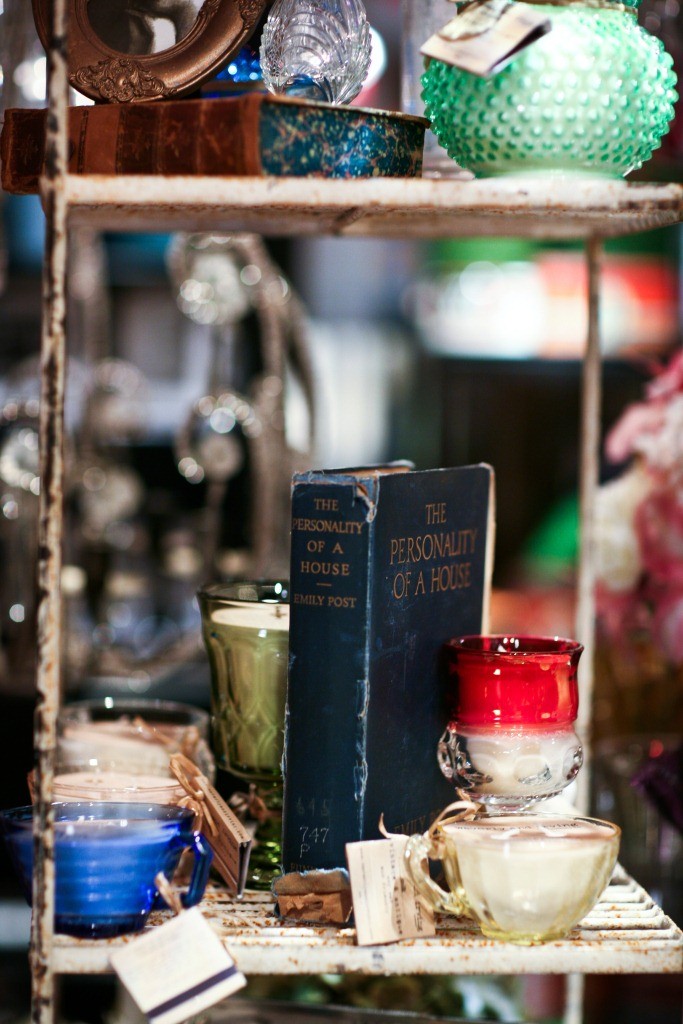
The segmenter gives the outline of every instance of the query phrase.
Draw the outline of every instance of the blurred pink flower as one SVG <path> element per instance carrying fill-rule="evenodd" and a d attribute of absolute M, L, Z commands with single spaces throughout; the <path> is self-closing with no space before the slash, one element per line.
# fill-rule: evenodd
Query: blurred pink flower
<path fill-rule="evenodd" d="M 598 583 L 597 592 L 597 605 L 599 612 L 602 629 L 607 636 L 615 640 L 623 639 L 628 634 L 646 629 L 649 624 L 649 618 L 644 613 L 644 608 L 641 602 L 639 593 L 635 589 L 631 591 L 616 591 Z"/>
<path fill-rule="evenodd" d="M 643 569 L 655 582 L 679 588 L 683 594 L 683 508 L 678 494 L 670 489 L 653 487 L 651 493 L 641 501 L 635 512 L 635 522 L 636 534 L 638 538 Z"/>
<path fill-rule="evenodd" d="M 633 403 L 629 406 L 606 437 L 605 450 L 608 459 L 614 462 L 621 462 L 636 453 L 651 450 L 657 442 L 657 436 L 664 432 L 666 425 L 670 422 L 673 399 L 681 398 L 681 403 L 674 403 L 677 411 L 679 406 L 683 404 L 683 351 L 676 353 L 664 368 L 653 367 L 654 377 L 645 387 L 645 401 Z"/>
<path fill-rule="evenodd" d="M 608 434 L 605 441 L 605 451 L 609 460 L 616 463 L 624 461 L 638 450 L 638 442 L 644 435 L 656 433 L 664 424 L 665 410 L 664 404 L 635 403 L 629 406 L 617 423 Z"/>
<path fill-rule="evenodd" d="M 652 636 L 657 649 L 663 654 L 666 659 L 674 664 L 683 664 L 683 590 L 669 592 L 657 602 L 652 621 Z"/>
<path fill-rule="evenodd" d="M 598 503 L 598 573 L 597 606 L 602 630 L 614 641 L 627 643 L 630 634 L 648 635 L 661 655 L 675 664 L 683 664 L 683 351 L 678 351 L 664 368 L 660 368 L 645 389 L 645 400 L 629 406 L 607 436 L 605 447 L 608 458 L 619 463 L 634 455 L 636 461 L 622 476 L 601 488 Z"/>
<path fill-rule="evenodd" d="M 648 400 L 668 399 L 677 393 L 683 392 L 683 350 L 674 355 L 666 366 L 659 370 L 648 384 L 645 389 Z"/>

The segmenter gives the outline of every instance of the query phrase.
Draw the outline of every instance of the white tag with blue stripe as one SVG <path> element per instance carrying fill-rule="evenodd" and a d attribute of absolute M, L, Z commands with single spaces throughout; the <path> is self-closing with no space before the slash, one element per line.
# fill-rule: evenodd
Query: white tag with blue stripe
<path fill-rule="evenodd" d="M 237 992 L 246 984 L 246 979 L 236 966 L 218 937 L 197 907 L 185 911 L 162 925 L 146 933 L 112 954 L 110 960 L 112 967 L 140 1009 L 152 1024 L 177 1024 Z"/>

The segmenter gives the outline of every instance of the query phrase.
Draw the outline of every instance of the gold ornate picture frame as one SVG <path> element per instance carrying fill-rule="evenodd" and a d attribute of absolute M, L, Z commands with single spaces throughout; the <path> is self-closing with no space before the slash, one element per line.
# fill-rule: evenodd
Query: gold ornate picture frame
<path fill-rule="evenodd" d="M 69 0 L 68 68 L 72 88 L 97 101 L 125 103 L 174 98 L 191 93 L 203 82 L 218 72 L 249 38 L 271 0 Z M 37 33 L 45 49 L 49 49 L 51 0 L 32 0 Z"/>

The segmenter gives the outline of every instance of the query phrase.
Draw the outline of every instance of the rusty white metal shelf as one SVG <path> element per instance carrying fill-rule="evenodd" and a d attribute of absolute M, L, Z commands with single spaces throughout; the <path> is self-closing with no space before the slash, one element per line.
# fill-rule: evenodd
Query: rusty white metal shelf
<path fill-rule="evenodd" d="M 272 236 L 327 234 L 359 237 L 422 238 L 480 236 L 512 236 L 552 240 L 618 236 L 675 224 L 683 218 L 683 184 L 637 183 L 604 179 L 506 178 L 478 180 L 416 179 L 371 179 L 339 180 L 303 178 L 251 178 L 122 176 L 118 177 L 66 175 L 65 185 L 70 224 L 112 231 L 186 231 L 208 232 L 247 231 Z"/>
<path fill-rule="evenodd" d="M 611 883 L 595 907 L 566 940 L 528 947 L 485 939 L 472 924 L 444 915 L 439 918 L 436 937 L 371 947 L 357 947 L 354 930 L 311 927 L 285 923 L 274 914 L 273 900 L 268 894 L 248 893 L 241 901 L 230 897 L 219 886 L 211 885 L 200 907 L 245 975 L 271 975 L 341 973 L 413 975 L 417 974 L 676 973 L 683 971 L 683 933 L 637 884 L 618 868 Z M 54 936 L 53 965 L 56 972 L 72 974 L 108 973 L 110 952 L 134 938 L 93 941 Z M 157 913 L 150 917 L 149 929 L 161 924 L 169 914 Z"/>

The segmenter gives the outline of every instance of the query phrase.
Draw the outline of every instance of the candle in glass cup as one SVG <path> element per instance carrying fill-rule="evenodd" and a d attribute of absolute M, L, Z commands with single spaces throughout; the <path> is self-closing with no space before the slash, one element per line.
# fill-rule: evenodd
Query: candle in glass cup
<path fill-rule="evenodd" d="M 475 798 L 492 807 L 515 809 L 558 794 L 575 778 L 583 762 L 582 747 L 574 729 L 578 706 L 577 666 L 583 649 L 576 641 L 552 637 L 476 636 L 456 637 L 447 643 L 449 697 L 451 704 L 451 720 L 437 747 L 442 771 Z"/>
<path fill-rule="evenodd" d="M 287 670 L 289 628 L 289 608 L 288 604 L 263 601 L 214 608 L 204 626 L 207 647 L 217 664 L 220 680 L 214 688 L 214 739 L 222 766 L 239 775 L 279 773 L 282 753 Z"/>
<path fill-rule="evenodd" d="M 443 826 L 449 840 L 443 860 L 444 870 L 450 885 L 460 884 L 464 890 L 473 915 L 486 935 L 523 943 L 560 938 L 591 909 L 607 884 L 616 862 L 620 835 L 619 829 L 610 823 L 587 818 L 531 815 L 495 816 L 491 819 Z"/>
<path fill-rule="evenodd" d="M 609 881 L 617 859 L 621 832 L 612 822 L 570 814 L 539 814 L 527 812 L 519 814 L 477 815 L 473 820 L 443 820 L 429 833 L 412 835 L 408 840 L 407 865 L 411 877 L 419 892 L 435 910 L 473 918 L 486 936 L 520 944 L 534 944 L 562 938 L 591 910 Z M 428 859 L 440 859 L 448 888 L 436 885 L 427 872 Z"/>
<path fill-rule="evenodd" d="M 254 813 L 257 820 L 247 882 L 250 888 L 269 889 L 273 879 L 281 870 L 282 761 L 289 643 L 289 584 L 276 581 L 244 581 L 205 586 L 198 592 L 204 641 L 209 658 L 212 682 L 212 717 L 214 750 L 219 768 L 249 782 L 249 814 Z"/>
<path fill-rule="evenodd" d="M 58 740 L 57 759 L 60 766 L 70 771 L 96 764 L 99 771 L 106 769 L 169 776 L 169 760 L 174 753 L 182 752 L 198 765 L 203 774 L 213 780 L 215 768 L 213 757 L 209 748 L 209 715 L 204 709 L 173 701 L 120 696 L 98 698 L 68 703 L 61 709 L 58 719 Z"/>

